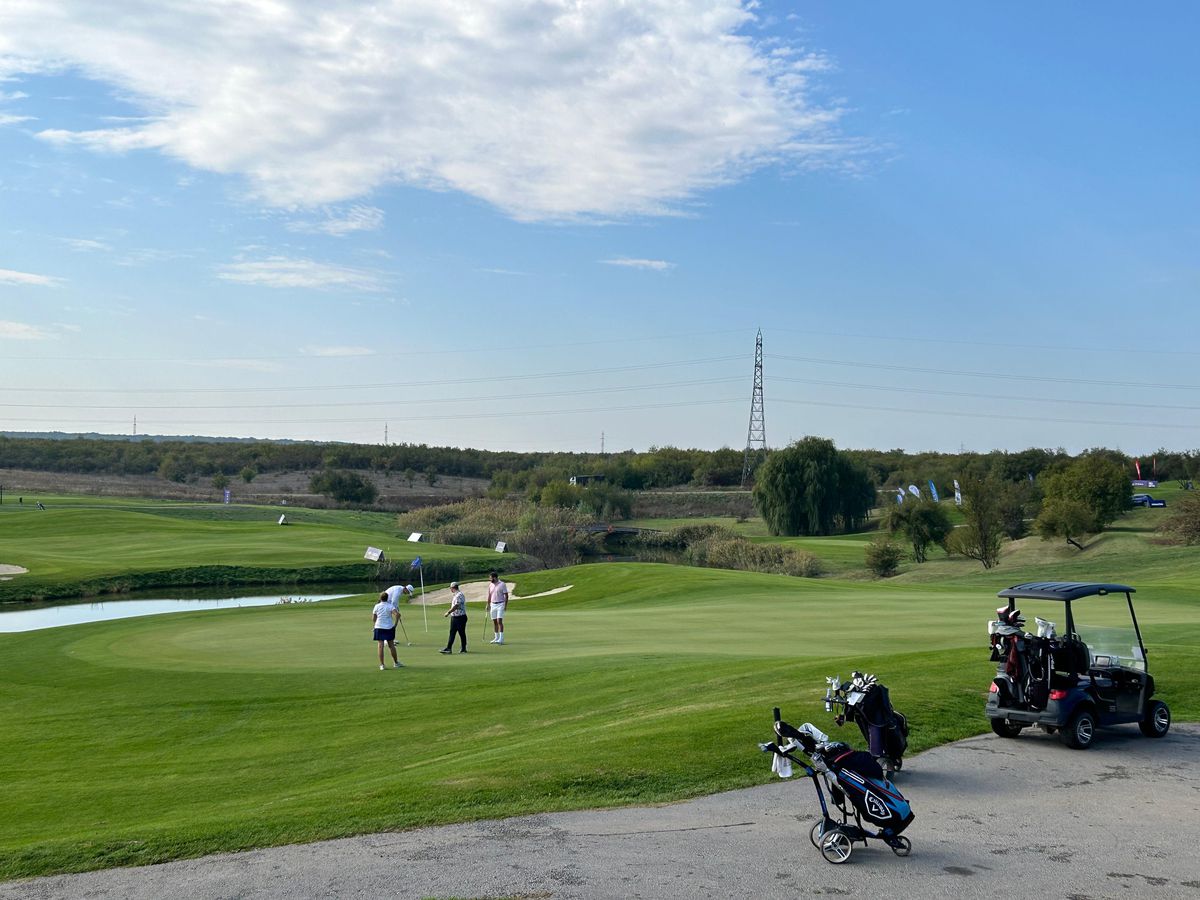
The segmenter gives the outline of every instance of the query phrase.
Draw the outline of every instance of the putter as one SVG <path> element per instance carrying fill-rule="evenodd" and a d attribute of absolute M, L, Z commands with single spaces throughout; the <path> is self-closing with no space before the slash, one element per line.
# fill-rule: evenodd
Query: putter
<path fill-rule="evenodd" d="M 406 646 L 412 646 L 412 642 L 409 639 L 406 630 L 403 625 L 402 620 L 399 623 L 406 640 Z"/>

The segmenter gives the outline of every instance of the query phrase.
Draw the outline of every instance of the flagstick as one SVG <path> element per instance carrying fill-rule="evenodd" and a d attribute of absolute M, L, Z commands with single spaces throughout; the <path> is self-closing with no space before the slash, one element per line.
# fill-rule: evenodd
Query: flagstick
<path fill-rule="evenodd" d="M 428 633 L 427 606 L 424 600 L 424 592 L 425 594 L 423 578 L 423 566 L 419 568 L 423 615 L 426 634 Z"/>

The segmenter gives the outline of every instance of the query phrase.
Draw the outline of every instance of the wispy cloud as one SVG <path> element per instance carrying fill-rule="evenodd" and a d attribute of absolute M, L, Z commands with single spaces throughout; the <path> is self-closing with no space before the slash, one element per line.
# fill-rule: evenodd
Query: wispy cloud
<path fill-rule="evenodd" d="M 0 285 L 40 286 L 47 287 L 56 287 L 64 283 L 64 279 L 57 277 L 23 272 L 5 269 L 0 269 Z"/>
<path fill-rule="evenodd" d="M 601 261 L 603 264 L 624 267 L 657 271 L 666 271 L 674 268 L 676 264 L 668 261 L 650 259 L 618 257 Z"/>
<path fill-rule="evenodd" d="M 0 102 L 8 102 L 21 99 L 26 99 L 30 95 L 22 91 L 16 91 L 10 92 L 0 91 Z"/>
<path fill-rule="evenodd" d="M 38 326 L 12 321 L 0 320 L 0 339 L 21 340 L 45 340 L 57 337 L 54 333 Z"/>
<path fill-rule="evenodd" d="M 343 289 L 375 292 L 385 289 L 377 273 L 304 259 L 275 256 L 263 260 L 232 263 L 218 268 L 217 275 L 221 279 L 238 283 L 276 288 Z"/>
<path fill-rule="evenodd" d="M 35 117 L 19 115 L 0 113 L 0 126 L 15 124 L 28 121 L 32 121 Z"/>
<path fill-rule="evenodd" d="M 616 0 L 470 3 L 465 0 L 383 0 L 368 4 L 274 0 L 270 2 L 169 4 L 146 16 L 98 14 L 94 0 L 24 0 L 5 13 L 0 75 L 71 67 L 111 86 L 152 118 L 91 130 L 45 129 L 42 139 L 110 152 L 152 149 L 202 170 L 245 178 L 254 197 L 286 210 L 351 202 L 389 184 L 468 194 L 520 220 L 605 219 L 676 212 L 703 191 L 740 180 L 758 168 L 837 159 L 847 147 L 836 138 L 840 107 L 817 99 L 811 82 L 829 68 L 826 58 L 762 32 L 758 4 L 741 0 Z M 350 216 L 329 228 L 359 228 L 364 224 Z"/>
<path fill-rule="evenodd" d="M 101 241 L 91 239 L 71 238 L 63 238 L 59 240 L 72 249 L 78 252 L 91 252 L 108 251 L 112 249 L 111 245 Z"/>
<path fill-rule="evenodd" d="M 375 355 L 376 351 L 370 348 L 358 346 L 306 346 L 301 348 L 300 352 L 305 355 L 317 357 L 333 358 L 338 357 L 357 357 Z"/>
<path fill-rule="evenodd" d="M 327 211 L 324 219 L 316 221 L 308 220 L 293 221 L 287 226 L 289 230 L 304 233 L 322 233 L 338 237 L 361 231 L 371 231 L 380 229 L 384 222 L 384 210 L 371 206 L 355 205 L 344 211 Z"/>

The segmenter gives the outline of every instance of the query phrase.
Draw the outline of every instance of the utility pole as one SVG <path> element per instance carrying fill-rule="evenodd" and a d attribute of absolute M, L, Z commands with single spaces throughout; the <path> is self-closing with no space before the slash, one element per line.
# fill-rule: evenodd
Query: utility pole
<path fill-rule="evenodd" d="M 763 389 L 763 358 L 761 329 L 759 329 L 756 339 L 754 378 L 748 433 L 741 484 L 745 488 L 752 470 L 752 450 L 754 460 L 757 460 L 760 454 L 765 456 L 766 452 Z"/>
<path fill-rule="evenodd" d="M 384 446 L 388 446 L 388 423 L 385 424 Z"/>
<path fill-rule="evenodd" d="M 601 439 L 600 452 L 603 457 L 605 450 L 605 435 L 603 431 L 601 433 Z"/>

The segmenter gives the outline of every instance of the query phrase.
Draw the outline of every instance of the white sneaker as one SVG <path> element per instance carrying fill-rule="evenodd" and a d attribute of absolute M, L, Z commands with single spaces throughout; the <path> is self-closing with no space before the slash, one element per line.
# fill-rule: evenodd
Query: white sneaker
<path fill-rule="evenodd" d="M 398 661 L 397 660 L 394 664 L 393 668 L 397 668 L 396 669 L 404 667 L 404 664 Z"/>
<path fill-rule="evenodd" d="M 494 637 L 489 643 L 496 643 L 500 642 L 498 637 Z"/>
<path fill-rule="evenodd" d="M 385 666 L 381 664 L 379 667 L 379 668 L 381 671 L 385 670 Z"/>

